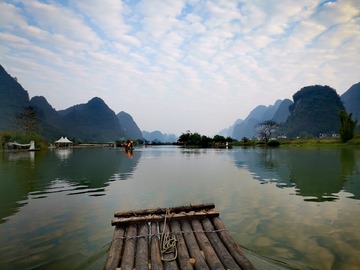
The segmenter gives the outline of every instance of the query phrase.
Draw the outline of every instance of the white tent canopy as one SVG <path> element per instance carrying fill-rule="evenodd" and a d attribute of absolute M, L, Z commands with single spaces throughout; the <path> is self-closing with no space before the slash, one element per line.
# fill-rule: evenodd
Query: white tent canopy
<path fill-rule="evenodd" d="M 70 141 L 70 139 L 69 141 L 67 137 L 63 138 L 65 137 L 61 137 L 58 141 L 55 141 L 55 143 L 74 143 Z"/>
<path fill-rule="evenodd" d="M 54 142 L 55 146 L 57 143 L 58 145 L 62 144 L 66 146 L 67 145 L 72 144 L 73 142 L 69 140 L 68 139 L 67 137 L 63 138 L 65 137 L 61 137 L 60 139 Z"/>

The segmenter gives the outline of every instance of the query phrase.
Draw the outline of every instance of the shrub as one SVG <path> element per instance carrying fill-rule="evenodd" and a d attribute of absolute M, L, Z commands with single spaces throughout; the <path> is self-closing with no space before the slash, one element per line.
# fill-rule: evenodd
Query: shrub
<path fill-rule="evenodd" d="M 267 145 L 270 146 L 279 146 L 280 144 L 280 142 L 276 140 L 272 140 L 268 142 Z"/>
<path fill-rule="evenodd" d="M 32 139 L 35 143 L 35 147 L 38 148 L 46 148 L 48 147 L 48 143 L 44 140 L 44 138 L 37 134 L 32 134 L 28 135 L 21 133 L 5 131 L 1 131 L 0 134 L 0 138 L 4 138 L 2 139 L 6 142 L 10 142 L 10 138 L 12 142 L 16 142 L 15 141 L 21 144 L 29 144 Z"/>
<path fill-rule="evenodd" d="M 341 125 L 340 129 L 339 131 L 342 142 L 344 143 L 350 140 L 354 137 L 355 133 L 355 130 L 358 120 L 352 120 L 352 113 L 349 114 L 349 115 L 343 110 L 341 110 L 339 114 Z"/>

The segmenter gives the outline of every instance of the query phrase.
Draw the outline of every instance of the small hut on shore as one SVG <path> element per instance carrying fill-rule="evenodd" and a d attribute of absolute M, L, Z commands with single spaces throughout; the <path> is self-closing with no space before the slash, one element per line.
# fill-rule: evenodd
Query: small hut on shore
<path fill-rule="evenodd" d="M 61 137 L 60 139 L 54 142 L 55 147 L 68 147 L 72 145 L 74 143 L 67 138 L 68 137 L 63 138 L 65 137 Z"/>

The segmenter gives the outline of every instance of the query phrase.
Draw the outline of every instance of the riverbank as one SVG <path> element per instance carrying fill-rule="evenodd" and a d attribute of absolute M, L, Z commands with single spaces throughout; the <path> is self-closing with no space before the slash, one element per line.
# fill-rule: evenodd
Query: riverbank
<path fill-rule="evenodd" d="M 320 138 L 308 139 L 281 139 L 279 140 L 281 148 L 282 147 L 288 147 L 286 146 L 295 147 L 359 147 L 360 145 L 360 135 L 358 132 L 353 139 L 345 143 L 342 143 L 340 138 L 326 138 L 318 139 Z"/>
<path fill-rule="evenodd" d="M 1 150 L 3 150 L 2 147 L 4 147 L 4 151 L 12 151 L 25 150 L 27 151 L 29 149 L 7 149 L 8 143 L 11 142 L 13 143 L 16 142 L 20 144 L 28 144 L 32 141 L 36 142 L 35 143 L 35 148 L 38 149 L 44 149 L 49 147 L 50 145 L 51 144 L 44 140 L 44 138 L 37 134 L 24 134 L 15 132 L 5 131 L 0 131 Z"/>
<path fill-rule="evenodd" d="M 353 139 L 345 143 L 341 142 L 340 138 L 324 138 L 318 139 L 320 138 L 308 139 L 296 139 L 298 138 L 286 139 L 283 138 L 279 139 L 275 139 L 280 143 L 279 147 L 307 147 L 311 148 L 326 147 L 360 147 L 360 133 L 357 133 Z M 231 143 L 232 146 L 257 146 L 266 145 L 266 141 L 253 140 L 249 140 L 245 142 L 243 141 Z"/>

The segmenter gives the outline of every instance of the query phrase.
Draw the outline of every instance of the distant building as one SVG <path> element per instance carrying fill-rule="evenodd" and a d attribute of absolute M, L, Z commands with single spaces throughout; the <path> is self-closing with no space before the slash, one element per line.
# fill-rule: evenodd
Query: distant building
<path fill-rule="evenodd" d="M 328 137 L 327 134 L 323 133 L 320 133 L 319 136 L 319 138 L 324 138 Z"/>

